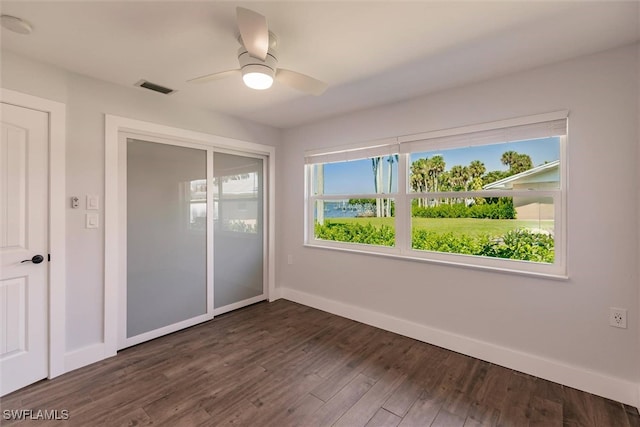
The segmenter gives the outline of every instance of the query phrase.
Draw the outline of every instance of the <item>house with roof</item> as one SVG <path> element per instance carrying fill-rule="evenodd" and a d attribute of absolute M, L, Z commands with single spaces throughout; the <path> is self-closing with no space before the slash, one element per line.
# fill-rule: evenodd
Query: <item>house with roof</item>
<path fill-rule="evenodd" d="M 557 189 L 560 183 L 559 165 L 560 161 L 556 160 L 535 167 L 520 173 L 513 175 L 483 186 L 483 190 L 532 190 Z M 540 197 L 514 197 L 513 201 L 517 214 L 517 219 L 526 220 L 554 220 L 554 206 L 551 198 L 541 200 Z"/>

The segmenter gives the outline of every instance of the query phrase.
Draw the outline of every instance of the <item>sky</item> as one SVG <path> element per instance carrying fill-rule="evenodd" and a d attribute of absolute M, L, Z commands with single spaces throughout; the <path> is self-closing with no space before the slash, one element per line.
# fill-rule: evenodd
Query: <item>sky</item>
<path fill-rule="evenodd" d="M 410 164 L 420 158 L 428 158 L 438 155 L 442 155 L 446 164 L 445 170 L 450 170 L 451 166 L 458 165 L 467 166 L 473 160 L 479 160 L 484 163 L 487 171 L 500 170 L 508 170 L 507 166 L 503 165 L 500 160 L 503 153 L 511 150 L 523 154 L 528 154 L 531 158 L 534 166 L 559 159 L 559 137 L 554 137 L 505 143 L 417 153 L 411 153 L 410 158 Z M 371 158 L 353 161 L 325 164 L 324 174 L 325 178 L 324 194 L 361 194 L 374 193 L 374 179 Z M 388 192 L 388 161 L 385 157 L 383 169 L 384 173 L 383 180 L 385 192 Z M 397 191 L 397 164 L 393 163 L 392 191 Z"/>

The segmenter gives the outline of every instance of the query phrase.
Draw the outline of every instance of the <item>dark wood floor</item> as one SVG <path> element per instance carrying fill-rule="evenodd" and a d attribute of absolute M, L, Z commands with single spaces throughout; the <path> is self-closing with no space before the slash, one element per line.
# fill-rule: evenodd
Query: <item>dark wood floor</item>
<path fill-rule="evenodd" d="M 40 382 L 3 398 L 2 409 L 69 410 L 69 421 L 32 421 L 33 425 L 113 426 L 122 425 L 210 426 L 231 424 L 257 426 L 528 426 L 640 426 L 640 417 L 634 408 L 443 349 L 287 301 L 281 300 L 272 303 L 262 303 L 222 316 L 210 322 L 122 351 L 115 357 L 50 380 Z M 4 425 L 27 425 L 3 420 Z"/>

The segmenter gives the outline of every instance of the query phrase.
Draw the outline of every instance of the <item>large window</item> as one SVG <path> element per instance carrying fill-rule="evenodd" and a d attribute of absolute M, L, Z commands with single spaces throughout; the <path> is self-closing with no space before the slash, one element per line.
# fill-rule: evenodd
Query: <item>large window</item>
<path fill-rule="evenodd" d="M 384 143 L 332 151 L 306 153 L 307 189 L 307 245 L 363 251 L 483 267 L 555 275 L 565 275 L 564 236 L 564 149 L 566 141 L 566 112 L 544 115 L 400 138 Z"/>

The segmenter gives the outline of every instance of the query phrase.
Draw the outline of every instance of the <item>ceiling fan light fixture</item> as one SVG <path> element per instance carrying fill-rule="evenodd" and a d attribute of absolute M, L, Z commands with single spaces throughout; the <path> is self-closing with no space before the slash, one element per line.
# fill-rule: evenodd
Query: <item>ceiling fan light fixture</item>
<path fill-rule="evenodd" d="M 243 80 L 247 87 L 257 90 L 264 90 L 271 87 L 275 78 L 280 83 L 305 93 L 317 96 L 321 95 L 327 88 L 327 84 L 304 74 L 278 67 L 278 54 L 276 50 L 278 43 L 277 37 L 269 30 L 264 16 L 254 11 L 240 7 L 237 7 L 237 22 L 240 33 L 237 39 L 240 44 L 238 55 L 239 68 L 206 75 L 188 80 L 192 83 L 204 83 L 224 78 L 233 75 L 242 74 Z"/>
<path fill-rule="evenodd" d="M 257 64 L 252 64 L 242 67 L 243 81 L 247 87 L 258 90 L 264 90 L 269 88 L 272 86 L 274 78 L 274 70 L 266 66 Z"/>

